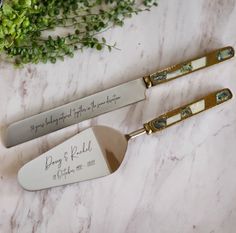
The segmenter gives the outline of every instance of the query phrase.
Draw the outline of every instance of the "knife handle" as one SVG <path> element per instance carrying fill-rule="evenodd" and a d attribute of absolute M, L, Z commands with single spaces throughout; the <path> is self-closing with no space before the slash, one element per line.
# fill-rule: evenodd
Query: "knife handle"
<path fill-rule="evenodd" d="M 178 78 L 196 71 L 222 62 L 234 57 L 235 52 L 233 48 L 233 47 L 228 46 L 214 51 L 205 55 L 205 56 L 195 58 L 179 64 L 175 65 L 154 73 L 143 78 L 147 88 L 161 84 L 172 80 Z"/>
<path fill-rule="evenodd" d="M 173 125 L 199 113 L 209 109 L 225 102 L 229 100 L 233 97 L 232 92 L 228 89 L 223 89 L 218 91 L 217 91 L 210 94 L 198 100 L 186 105 L 174 110 L 162 115 L 155 119 L 145 124 L 144 125 L 144 130 L 145 128 L 147 134 L 151 134 L 157 132 Z"/>

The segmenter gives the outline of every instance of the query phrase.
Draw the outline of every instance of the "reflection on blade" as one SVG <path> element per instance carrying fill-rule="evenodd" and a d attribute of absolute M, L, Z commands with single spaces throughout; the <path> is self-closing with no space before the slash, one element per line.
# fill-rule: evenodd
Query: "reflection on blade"
<path fill-rule="evenodd" d="M 145 94 L 146 88 L 142 78 L 140 79 L 134 80 L 95 94 L 65 105 L 37 115 L 31 117 L 15 123 L 11 124 L 7 129 L 5 140 L 6 147 L 10 147 L 27 141 L 47 134 L 65 127 L 78 123 L 82 121 L 99 115 L 131 104 L 145 99 Z"/>

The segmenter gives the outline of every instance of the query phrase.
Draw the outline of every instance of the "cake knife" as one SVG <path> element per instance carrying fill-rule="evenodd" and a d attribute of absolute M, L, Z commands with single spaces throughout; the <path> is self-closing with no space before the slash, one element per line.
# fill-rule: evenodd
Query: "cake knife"
<path fill-rule="evenodd" d="M 55 131 L 91 118 L 134 103 L 144 100 L 146 89 L 172 80 L 191 73 L 198 70 L 214 65 L 234 57 L 234 49 L 231 47 L 225 47 L 207 54 L 203 56 L 192 59 L 177 65 L 172 66 L 147 76 L 120 85 L 69 103 L 42 113 L 30 117 L 11 124 L 7 127 L 4 139 L 6 147 L 11 147 Z"/>

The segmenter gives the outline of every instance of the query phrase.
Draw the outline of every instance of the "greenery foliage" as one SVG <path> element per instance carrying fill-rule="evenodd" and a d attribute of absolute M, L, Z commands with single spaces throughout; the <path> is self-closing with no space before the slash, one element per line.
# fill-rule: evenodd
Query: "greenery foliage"
<path fill-rule="evenodd" d="M 81 50 L 86 47 L 93 48 L 100 50 L 106 47 L 110 50 L 116 45 L 109 45 L 104 38 L 98 39 L 98 34 L 110 28 L 115 25 L 122 26 L 126 18 L 145 10 L 150 10 L 151 7 L 158 4 L 155 0 L 146 0 L 138 3 L 134 0 L 16 0 L 8 1 L 4 0 L 0 12 L 0 53 L 4 53 L 18 65 L 29 63 L 36 63 L 41 62 L 46 63 L 49 61 L 54 63 L 59 59 L 63 60 L 65 56 L 73 57 L 75 50 Z"/>

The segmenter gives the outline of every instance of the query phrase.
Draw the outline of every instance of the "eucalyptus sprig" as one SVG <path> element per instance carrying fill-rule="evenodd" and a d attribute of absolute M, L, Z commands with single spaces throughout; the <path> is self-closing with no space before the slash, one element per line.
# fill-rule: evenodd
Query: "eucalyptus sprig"
<path fill-rule="evenodd" d="M 157 5 L 157 0 L 145 0 L 138 3 L 134 0 L 49 0 L 17 0 L 7 1 L 5 0 L 0 10 L 0 53 L 5 53 L 10 58 L 14 60 L 17 65 L 42 62 L 46 63 L 49 61 L 54 63 L 59 59 L 63 60 L 65 56 L 73 57 L 75 51 L 86 48 L 93 48 L 100 50 L 106 47 L 110 50 L 116 48 L 116 44 L 110 45 L 103 36 L 100 40 L 98 35 L 104 31 L 109 29 L 115 25 L 123 26 L 125 18 L 130 17 L 134 14 L 144 11 L 148 11 L 153 6 Z"/>

